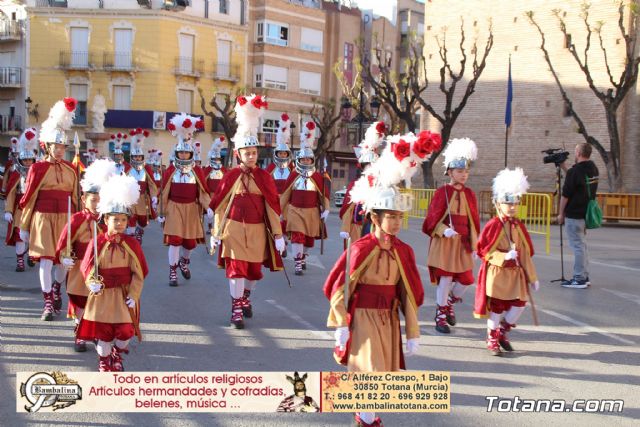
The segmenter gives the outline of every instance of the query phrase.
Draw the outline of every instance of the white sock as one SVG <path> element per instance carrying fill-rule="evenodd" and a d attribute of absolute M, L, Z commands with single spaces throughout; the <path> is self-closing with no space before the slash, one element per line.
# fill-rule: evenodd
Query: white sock
<path fill-rule="evenodd" d="M 122 340 L 115 339 L 115 344 L 118 348 L 123 349 L 127 348 L 128 344 L 130 340 L 126 340 L 122 341 Z"/>
<path fill-rule="evenodd" d="M 452 284 L 452 277 L 448 276 L 443 276 L 445 277 L 441 277 L 437 287 L 436 294 L 436 299 L 439 306 L 447 306 L 448 297 Z"/>
<path fill-rule="evenodd" d="M 15 248 L 17 256 L 25 253 L 25 248 L 26 246 L 24 242 L 16 242 Z M 27 253 L 26 255 L 28 255 Z"/>
<path fill-rule="evenodd" d="M 191 254 L 192 250 L 187 249 L 183 248 L 181 248 L 182 256 L 183 257 L 187 259 L 189 259 Z"/>
<path fill-rule="evenodd" d="M 510 324 L 516 324 L 518 320 L 524 311 L 526 307 L 520 307 L 512 306 L 507 312 L 505 315 L 505 321 Z"/>
<path fill-rule="evenodd" d="M 105 357 L 111 354 L 112 348 L 112 342 L 107 342 L 100 340 L 99 339 L 96 345 L 96 350 L 99 356 L 104 357 Z"/>
<path fill-rule="evenodd" d="M 459 283 L 460 282 L 455 282 L 451 290 L 452 294 L 457 298 L 461 298 L 467 290 L 471 285 L 466 286 Z"/>
<path fill-rule="evenodd" d="M 66 276 L 66 272 L 60 263 L 54 267 L 54 275 L 55 279 L 58 283 L 62 283 L 65 280 Z"/>
<path fill-rule="evenodd" d="M 172 266 L 178 264 L 179 259 L 180 247 L 178 246 L 169 246 L 168 253 L 168 257 L 169 265 Z"/>
<path fill-rule="evenodd" d="M 79 324 L 82 318 L 84 311 L 84 309 L 77 307 L 75 309 L 75 313 L 76 317 L 73 321 L 77 324 Z"/>
<path fill-rule="evenodd" d="M 487 320 L 487 327 L 492 330 L 498 329 L 500 321 L 501 317 L 501 314 L 496 313 L 492 312 L 489 312 L 489 317 Z"/>
<path fill-rule="evenodd" d="M 134 235 L 135 233 L 135 226 L 133 227 L 127 227 L 126 232 L 127 235 Z"/>
<path fill-rule="evenodd" d="M 303 253 L 303 245 L 299 243 L 292 243 L 292 250 L 295 257 L 300 257 Z"/>
<path fill-rule="evenodd" d="M 230 291 L 230 295 L 234 298 L 240 298 L 243 296 L 245 287 L 245 279 L 243 278 L 239 278 L 235 279 L 229 279 Z"/>
<path fill-rule="evenodd" d="M 42 291 L 47 293 L 51 291 L 52 287 L 52 273 L 53 261 L 48 259 L 40 258 L 39 274 L 41 287 Z"/>
<path fill-rule="evenodd" d="M 257 280 L 247 280 L 245 284 L 245 288 L 251 291 L 255 290 L 257 284 Z"/>
<path fill-rule="evenodd" d="M 368 424 L 370 424 L 374 422 L 375 418 L 375 413 L 373 412 L 360 412 L 360 419 L 364 422 Z"/>

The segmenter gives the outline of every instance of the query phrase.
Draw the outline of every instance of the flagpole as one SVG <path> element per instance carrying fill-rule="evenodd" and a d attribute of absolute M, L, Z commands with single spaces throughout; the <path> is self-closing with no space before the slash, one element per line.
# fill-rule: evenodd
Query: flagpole
<path fill-rule="evenodd" d="M 512 122 L 512 108 L 513 90 L 511 72 L 511 55 L 509 55 L 508 77 L 507 98 L 505 113 L 505 138 L 504 161 L 504 165 L 506 169 L 508 162 L 508 148 L 509 130 L 511 126 Z"/>
<path fill-rule="evenodd" d="M 509 131 L 509 127 L 506 127 L 505 130 L 505 141 L 504 160 L 504 166 L 506 169 L 507 165 L 508 161 L 507 162 L 508 156 L 508 141 Z"/>

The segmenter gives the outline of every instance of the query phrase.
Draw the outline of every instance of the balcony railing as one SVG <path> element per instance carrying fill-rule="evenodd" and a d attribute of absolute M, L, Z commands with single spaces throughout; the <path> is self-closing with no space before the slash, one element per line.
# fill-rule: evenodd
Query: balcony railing
<path fill-rule="evenodd" d="M 240 69 L 238 65 L 232 64 L 218 63 L 214 63 L 213 67 L 214 69 L 213 76 L 214 80 L 240 81 Z"/>
<path fill-rule="evenodd" d="M 104 52 L 103 57 L 103 66 L 105 70 L 118 71 L 131 71 L 137 68 L 135 63 L 131 52 L 126 53 L 122 53 Z"/>
<path fill-rule="evenodd" d="M 70 70 L 87 70 L 95 68 L 93 54 L 92 52 L 68 51 L 60 51 L 59 60 L 60 68 Z"/>
<path fill-rule="evenodd" d="M 14 67 L 0 67 L 0 87 L 13 87 L 17 88 L 21 86 L 22 83 L 21 78 L 21 69 Z"/>
<path fill-rule="evenodd" d="M 22 39 L 23 28 L 22 21 L 13 21 L 6 19 L 0 19 L 0 42 L 5 40 L 10 41 L 18 41 Z"/>
<path fill-rule="evenodd" d="M 67 0 L 37 0 L 36 3 L 36 7 L 67 7 Z"/>
<path fill-rule="evenodd" d="M 7 133 L 20 132 L 22 129 L 22 120 L 21 116 L 12 116 L 0 114 L 0 133 Z"/>
<path fill-rule="evenodd" d="M 181 75 L 186 76 L 199 77 L 203 74 L 204 70 L 204 60 L 197 60 L 191 57 L 176 57 L 175 63 L 175 67 L 174 71 L 175 75 Z"/>

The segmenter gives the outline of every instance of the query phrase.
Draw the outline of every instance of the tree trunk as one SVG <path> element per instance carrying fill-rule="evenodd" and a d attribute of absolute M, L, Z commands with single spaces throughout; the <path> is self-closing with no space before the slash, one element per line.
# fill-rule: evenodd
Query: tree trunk
<path fill-rule="evenodd" d="M 622 172 L 620 162 L 620 141 L 616 111 L 614 107 L 608 105 L 605 106 L 607 121 L 608 131 L 610 139 L 610 148 L 608 162 L 605 162 L 607 169 L 608 182 L 609 186 L 609 191 L 614 193 L 619 192 L 622 188 Z"/>

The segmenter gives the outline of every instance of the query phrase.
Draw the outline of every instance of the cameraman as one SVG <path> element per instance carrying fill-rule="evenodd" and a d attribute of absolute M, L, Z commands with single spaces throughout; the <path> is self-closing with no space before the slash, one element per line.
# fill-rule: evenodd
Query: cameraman
<path fill-rule="evenodd" d="M 588 271 L 588 255 L 586 243 L 586 232 L 585 219 L 587 206 L 589 199 L 587 191 L 587 181 L 589 182 L 591 194 L 594 198 L 597 190 L 599 172 L 594 162 L 590 160 L 592 149 L 591 145 L 582 142 L 575 147 L 575 163 L 570 169 L 566 161 L 561 164 L 561 168 L 566 171 L 566 176 L 562 191 L 559 213 L 557 218 L 558 224 L 566 223 L 566 232 L 568 236 L 570 246 L 574 253 L 574 273 L 573 278 L 562 283 L 562 287 L 581 289 L 590 286 Z"/>

